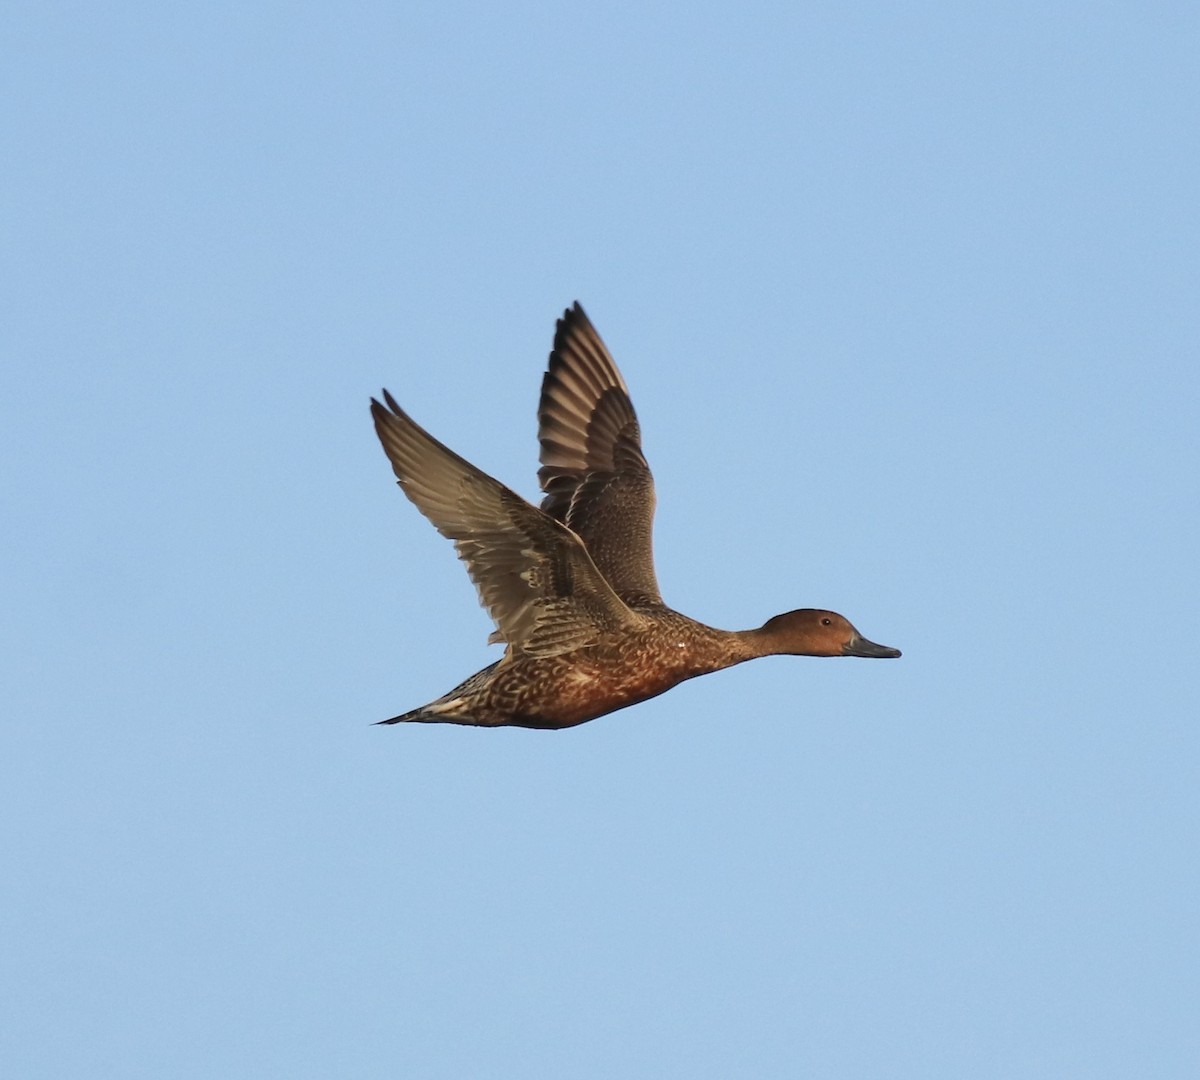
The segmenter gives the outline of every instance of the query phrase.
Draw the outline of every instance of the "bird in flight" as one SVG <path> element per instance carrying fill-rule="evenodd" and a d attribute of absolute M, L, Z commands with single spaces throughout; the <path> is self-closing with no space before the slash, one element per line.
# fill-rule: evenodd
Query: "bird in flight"
<path fill-rule="evenodd" d="M 542 501 L 539 509 L 447 448 L 410 419 L 387 391 L 370 405 L 375 428 L 403 492 L 443 535 L 452 541 L 496 627 L 488 641 L 505 644 L 504 656 L 437 699 L 380 723 L 448 723 L 486 727 L 568 728 L 658 695 L 685 680 L 766 655 L 899 657 L 899 650 L 869 642 L 840 613 L 804 608 L 777 615 L 753 630 L 727 631 L 708 626 L 667 607 L 660 594 L 652 556 L 653 482 L 628 389 L 609 352 L 578 302 L 559 319 L 538 408 Z"/>

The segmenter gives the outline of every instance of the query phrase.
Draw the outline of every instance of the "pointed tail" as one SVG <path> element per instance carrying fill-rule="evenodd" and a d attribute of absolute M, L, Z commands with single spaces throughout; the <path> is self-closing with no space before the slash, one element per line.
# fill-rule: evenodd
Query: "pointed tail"
<path fill-rule="evenodd" d="M 395 724 L 403 722 L 416 721 L 423 719 L 420 715 L 424 710 L 423 708 L 418 708 L 391 718 L 376 722 L 374 726 Z"/>

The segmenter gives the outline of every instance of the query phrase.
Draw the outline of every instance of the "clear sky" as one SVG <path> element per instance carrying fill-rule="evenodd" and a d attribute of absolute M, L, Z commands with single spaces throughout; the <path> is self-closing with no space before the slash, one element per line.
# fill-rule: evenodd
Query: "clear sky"
<path fill-rule="evenodd" d="M 39 1078 L 862 1078 L 1174 1078 L 1200 1075 L 1200 696 L 1197 675 L 1200 351 L 1200 19 L 1180 3 L 588 5 L 450 3 L 18 4 L 4 16 L 0 321 L 0 661 L 5 736 L 0 761 L 0 1057 L 6 1077 Z M 498 654 L 454 551 L 398 492 L 369 420 L 367 398 L 384 386 L 430 431 L 529 498 L 536 495 L 535 405 L 556 316 L 581 299 L 627 376 L 659 489 L 656 550 L 666 600 L 709 624 L 745 628 L 793 606 L 830 606 L 905 656 L 896 662 L 772 658 L 686 684 L 663 697 L 564 733 L 370 724 L 435 697 Z"/>

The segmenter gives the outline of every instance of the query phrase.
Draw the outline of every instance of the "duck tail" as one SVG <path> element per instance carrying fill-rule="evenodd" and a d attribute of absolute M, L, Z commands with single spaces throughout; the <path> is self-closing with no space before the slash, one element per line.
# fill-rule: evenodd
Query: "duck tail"
<path fill-rule="evenodd" d="M 425 710 L 421 707 L 382 721 L 375 722 L 375 726 L 384 725 L 388 725 L 424 719 L 421 715 Z"/>

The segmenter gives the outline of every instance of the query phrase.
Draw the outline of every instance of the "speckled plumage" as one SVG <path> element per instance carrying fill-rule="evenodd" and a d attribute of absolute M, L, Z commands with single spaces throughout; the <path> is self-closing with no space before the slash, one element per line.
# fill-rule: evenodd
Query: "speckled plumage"
<path fill-rule="evenodd" d="M 539 404 L 540 483 L 545 494 L 540 510 L 457 455 L 416 425 L 384 390 L 384 405 L 372 398 L 374 425 L 403 491 L 456 548 L 497 627 L 489 640 L 506 644 L 505 656 L 431 703 L 381 723 L 429 722 L 556 729 L 573 726 L 664 692 L 684 680 L 770 654 L 900 656 L 899 651 L 866 641 L 842 615 L 817 609 L 802 609 L 777 616 L 756 630 L 725 631 L 706 626 L 667 607 L 660 597 L 652 556 L 653 482 L 627 388 L 609 353 L 578 302 L 559 321 Z"/>

